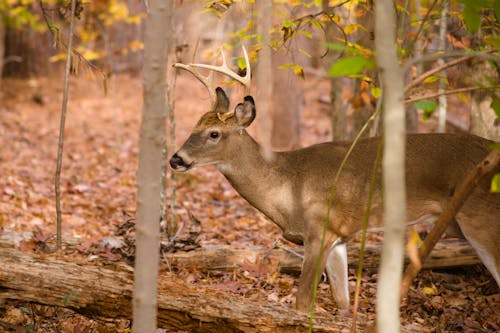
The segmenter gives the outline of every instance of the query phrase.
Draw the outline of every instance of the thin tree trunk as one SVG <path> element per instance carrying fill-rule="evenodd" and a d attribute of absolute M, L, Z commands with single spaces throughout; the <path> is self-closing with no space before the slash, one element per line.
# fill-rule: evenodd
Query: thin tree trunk
<path fill-rule="evenodd" d="M 375 46 L 378 66 L 381 72 L 383 93 L 384 113 L 384 140 L 383 173 L 385 233 L 377 295 L 377 326 L 378 332 L 400 332 L 400 313 L 399 309 L 400 301 L 398 288 L 394 287 L 400 285 L 403 265 L 405 222 L 406 214 L 405 160 L 405 111 L 403 101 L 404 93 L 403 74 L 397 56 L 395 33 L 395 16 L 393 2 L 389 0 L 378 0 L 375 6 Z"/>
<path fill-rule="evenodd" d="M 143 77 L 144 102 L 141 123 L 139 143 L 139 158 L 137 180 L 137 213 L 136 236 L 136 253 L 134 277 L 133 322 L 132 330 L 135 333 L 156 333 L 157 299 L 157 284 L 159 257 L 159 239 L 160 203 L 162 168 L 162 151 L 165 145 L 166 137 L 166 99 L 167 33 L 172 17 L 172 0 L 149 0 L 148 16 L 146 20 Z"/>
<path fill-rule="evenodd" d="M 0 102 L 2 101 L 3 95 L 2 82 L 3 84 L 2 77 L 3 69 L 5 53 L 5 26 L 3 22 L 3 18 L 0 14 Z"/>
<path fill-rule="evenodd" d="M 332 141 L 336 141 L 345 140 L 347 137 L 347 108 L 345 104 L 342 100 L 342 91 L 345 78 L 339 77 L 332 77 L 329 79 L 330 83 L 330 111 L 332 135 Z M 330 19 L 325 22 L 325 38 L 328 43 L 335 43 L 340 34 L 338 28 L 331 19 Z M 338 51 L 329 50 L 327 57 L 328 61 L 327 63 L 332 64 L 339 55 Z M 329 7 L 330 0 L 322 0 L 322 7 L 323 11 L 327 12 Z M 343 8 L 338 8 L 338 10 L 343 10 Z"/>
<path fill-rule="evenodd" d="M 492 101 L 492 94 L 486 90 L 476 90 L 471 93 L 470 127 L 470 132 L 485 138 L 495 141 L 500 141 L 500 122 L 495 113 L 491 105 Z M 480 61 L 472 66 L 471 70 L 472 81 L 484 86 L 491 86 L 491 82 L 499 82 L 499 71 L 491 63 L 484 61 Z"/>
<path fill-rule="evenodd" d="M 439 39 L 439 43 L 438 50 L 444 52 L 446 46 L 447 24 L 447 17 L 449 4 L 448 0 L 444 0 L 442 6 L 440 28 Z M 448 104 L 446 95 L 443 94 L 438 97 L 438 132 L 442 133 L 446 132 L 446 120 L 447 108 Z M 446 85 L 445 81 L 446 79 L 446 70 L 443 70 L 440 77 L 439 82 L 439 92 L 441 93 L 445 91 Z M 444 65 L 444 61 L 441 57 L 438 61 L 438 66 Z"/>
<path fill-rule="evenodd" d="M 68 40 L 65 71 L 62 107 L 60 121 L 59 135 L 55 179 L 56 211 L 57 249 L 61 249 L 62 243 L 62 220 L 61 199 L 60 182 L 62 166 L 62 158 L 64 142 L 64 137 L 65 123 L 67 111 L 67 106 L 69 90 L 69 82 L 72 64 L 72 50 L 75 20 L 75 16 L 76 0 L 72 0 L 71 3 L 70 30 Z"/>
<path fill-rule="evenodd" d="M 260 111 L 259 125 L 263 147 L 264 156 L 268 159 L 272 159 L 271 135 L 272 129 L 271 108 L 273 97 L 273 84 L 269 84 L 273 81 L 272 52 L 270 42 L 270 34 L 272 19 L 272 1 L 266 0 L 257 0 L 257 8 L 259 24 L 257 28 L 257 32 L 261 37 L 262 48 L 259 53 L 259 61 L 256 74 L 257 80 L 257 94 Z"/>

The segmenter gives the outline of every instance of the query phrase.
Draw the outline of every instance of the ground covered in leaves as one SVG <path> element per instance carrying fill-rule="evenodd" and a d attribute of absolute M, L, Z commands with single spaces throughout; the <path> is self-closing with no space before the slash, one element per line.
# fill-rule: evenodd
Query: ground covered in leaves
<path fill-rule="evenodd" d="M 64 250 L 68 257 L 75 256 L 86 259 L 89 264 L 122 261 L 132 264 L 135 214 L 135 188 L 140 118 L 142 99 L 140 78 L 121 75 L 109 81 L 109 93 L 105 96 L 102 86 L 98 81 L 80 78 L 72 80 L 66 130 L 62 182 L 63 237 L 72 241 Z M 60 111 L 62 79 L 54 77 L 25 80 L 4 80 L 3 101 L 0 107 L 0 175 L 0 233 L 21 234 L 17 245 L 24 251 L 49 252 L 54 243 L 55 224 L 54 181 Z M 279 229 L 244 201 L 214 168 L 206 167 L 177 176 L 176 221 L 181 229 L 174 242 L 163 241 L 162 251 L 186 251 L 208 245 L 229 245 L 235 248 L 254 246 L 272 247 L 280 245 L 294 246 L 281 239 Z M 500 296 L 498 288 L 489 274 L 481 265 L 446 271 L 426 271 L 421 273 L 402 309 L 403 323 L 414 323 L 432 332 L 494 332 L 500 330 Z M 190 283 L 208 286 L 259 302 L 280 302 L 292 305 L 297 287 L 297 276 L 279 273 L 274 265 L 250 262 L 233 271 L 196 271 L 174 266 L 164 259 L 161 270 L 174 272 Z M 104 323 L 80 316 L 69 310 L 34 304 L 3 302 L 0 295 L 0 332 L 127 332 L 129 322 Z M 329 123 L 327 106 L 319 102 L 319 97 L 328 95 L 328 85 L 317 81 L 306 83 L 307 98 L 302 120 L 302 140 L 304 145 L 329 140 Z M 192 79 L 180 76 L 176 94 L 177 144 L 183 142 L 196 120 L 209 104 L 206 94 Z M 365 271 L 362 280 L 360 316 L 373 320 L 377 271 Z M 317 303 L 319 311 L 338 312 L 330 297 L 328 283 L 321 283 Z M 351 270 L 351 292 L 355 283 Z M 252 134 L 258 134 L 256 128 L 251 128 Z"/>

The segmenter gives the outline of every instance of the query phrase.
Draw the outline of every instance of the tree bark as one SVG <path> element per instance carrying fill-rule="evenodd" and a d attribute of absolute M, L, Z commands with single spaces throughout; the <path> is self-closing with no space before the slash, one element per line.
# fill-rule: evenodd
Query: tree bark
<path fill-rule="evenodd" d="M 300 147 L 300 119 L 303 109 L 304 97 L 302 88 L 303 84 L 302 80 L 289 69 L 279 69 L 278 67 L 286 64 L 290 62 L 285 53 L 286 52 L 296 52 L 292 50 L 280 50 L 272 53 L 272 65 L 273 69 L 272 80 L 273 87 L 272 102 L 272 127 L 271 146 L 280 151 L 295 149 Z"/>
<path fill-rule="evenodd" d="M 173 1 L 150 0 L 148 16 L 146 20 L 143 77 L 143 97 L 144 101 L 140 131 L 137 182 L 137 213 L 136 236 L 136 253 L 134 281 L 133 324 L 132 331 L 138 333 L 156 333 L 157 304 L 156 300 L 159 259 L 159 241 L 160 235 L 159 226 L 161 211 L 160 207 L 162 170 L 162 152 L 166 142 L 166 117 L 167 109 L 166 96 L 167 34 L 172 18 Z"/>
<path fill-rule="evenodd" d="M 132 282 L 133 274 L 130 267 L 123 265 L 101 267 L 62 261 L 48 256 L 28 255 L 13 248 L 0 248 L 0 258 L 2 258 L 2 268 L 0 272 L 0 300 L 17 300 L 68 308 L 89 317 L 108 318 L 123 318 L 130 319 L 132 315 Z M 170 332 L 182 331 L 193 332 L 306 332 L 309 320 L 307 315 L 278 303 L 271 302 L 261 303 L 240 298 L 225 292 L 188 284 L 171 274 L 163 274 L 159 277 L 158 310 L 158 326 Z M 347 331 L 350 326 L 350 319 L 340 316 L 334 316 L 327 314 L 316 314 L 314 321 L 314 332 L 334 332 Z"/>
<path fill-rule="evenodd" d="M 3 92 L 2 85 L 3 83 L 2 78 L 4 61 L 5 53 L 5 25 L 3 22 L 3 16 L 0 15 L 0 102 L 2 101 L 3 97 Z"/>
<path fill-rule="evenodd" d="M 490 92 L 483 90 L 479 90 L 471 92 L 470 130 L 469 132 L 494 141 L 500 141 L 500 122 L 491 106 L 492 99 L 492 95 Z M 498 82 L 499 78 L 498 70 L 496 70 L 489 62 L 480 62 L 472 66 L 472 81 L 485 86 L 490 86 L 492 82 Z"/>
<path fill-rule="evenodd" d="M 329 77 L 330 87 L 330 111 L 332 135 L 332 141 L 341 141 L 347 139 L 347 106 L 342 99 L 342 92 L 343 86 L 348 79 L 341 77 Z M 334 24 L 333 19 L 330 19 L 325 22 L 325 38 L 327 43 L 336 43 L 338 39 L 342 37 L 338 26 Z M 333 64 L 340 56 L 341 52 L 329 50 L 326 56 L 326 63 L 329 65 Z M 326 13 L 329 9 L 330 0 L 322 0 L 322 8 Z M 342 6 L 338 11 L 345 10 Z"/>
<path fill-rule="evenodd" d="M 232 270 L 240 266 L 246 262 L 254 263 L 257 259 L 262 262 L 269 258 L 277 258 L 279 269 L 282 273 L 290 273 L 299 274 L 301 269 L 302 259 L 299 255 L 303 255 L 303 249 L 294 249 L 295 254 L 284 249 L 274 249 L 270 250 L 265 248 L 239 249 L 235 249 L 225 246 L 213 248 L 203 248 L 188 252 L 178 252 L 165 255 L 165 258 L 171 262 L 174 266 L 203 271 L 210 270 Z M 427 269 L 444 268 L 480 264 L 481 262 L 477 256 L 475 250 L 468 244 L 466 240 L 458 239 L 445 239 L 438 243 L 423 264 L 422 268 Z M 365 257 L 363 263 L 363 267 L 371 269 L 375 269 L 379 267 L 380 263 L 381 244 L 368 244 L 365 248 Z M 360 246 L 357 244 L 348 244 L 348 263 L 351 268 L 357 267 Z M 410 262 L 407 258 L 406 263 Z"/>
<path fill-rule="evenodd" d="M 381 72 L 382 82 L 384 111 L 383 115 L 384 127 L 383 183 L 384 217 L 384 241 L 380 271 L 380 277 L 377 290 L 377 332 L 387 332 L 391 333 L 400 331 L 400 295 L 396 287 L 400 285 L 402 272 L 404 252 L 404 241 L 406 213 L 405 157 L 405 118 L 403 73 L 398 61 L 396 46 L 395 29 L 395 15 L 393 2 L 389 0 L 381 0 L 376 2 L 375 9 L 375 44 L 377 64 Z"/>
<path fill-rule="evenodd" d="M 273 74 L 271 41 L 271 37 L 273 2 L 266 0 L 258 0 L 257 7 L 259 24 L 257 27 L 257 32 L 261 37 L 261 49 L 259 52 L 259 59 L 256 76 L 257 80 L 257 94 L 259 109 L 259 113 L 258 117 L 260 134 L 262 141 L 262 145 L 265 159 L 269 160 L 273 157 L 272 152 L 271 140 L 272 134 L 272 126 L 273 120 L 271 119 L 273 95 L 273 84 L 269 84 L 273 81 Z"/>

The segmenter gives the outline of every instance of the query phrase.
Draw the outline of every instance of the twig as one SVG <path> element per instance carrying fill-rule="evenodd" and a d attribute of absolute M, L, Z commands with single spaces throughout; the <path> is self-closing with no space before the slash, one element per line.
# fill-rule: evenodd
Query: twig
<path fill-rule="evenodd" d="M 474 52 L 458 50 L 444 53 L 439 52 L 432 54 L 427 54 L 423 56 L 409 59 L 402 67 L 403 71 L 406 72 L 410 69 L 410 67 L 418 63 L 433 61 L 443 58 L 464 57 L 469 57 L 466 59 L 462 61 L 464 61 L 468 59 L 475 58 L 492 59 L 490 60 L 498 61 L 499 57 L 498 54 L 495 54 L 496 50 Z M 416 84 L 411 83 L 405 87 L 405 93 L 409 89 L 413 88 Z M 420 78 L 422 75 L 426 75 L 428 72 L 425 73 L 418 77 Z M 435 73 L 430 74 L 429 76 Z"/>
<path fill-rule="evenodd" d="M 408 84 L 405 88 L 405 92 L 407 92 L 424 81 L 427 78 L 443 70 L 456 65 L 458 64 L 466 61 L 475 56 L 473 55 L 467 55 L 449 62 L 445 63 L 440 66 L 434 68 L 425 72 Z"/>
<path fill-rule="evenodd" d="M 68 44 L 66 61 L 64 83 L 63 98 L 60 122 L 58 146 L 57 157 L 57 162 L 55 180 L 56 208 L 57 247 L 60 251 L 62 244 L 62 219 L 61 204 L 60 181 L 62 165 L 62 159 L 64 140 L 64 133 L 69 89 L 69 83 L 72 60 L 72 41 L 74 32 L 76 0 L 72 0 L 71 3 L 70 31 L 68 39 Z"/>
<path fill-rule="evenodd" d="M 499 89 L 500 87 L 500 86 L 495 86 L 491 87 L 470 87 L 460 88 L 443 91 L 438 92 L 426 95 L 418 96 L 406 99 L 405 99 L 404 103 L 409 104 L 419 100 L 432 99 L 440 96 L 460 93 L 467 92 L 484 89 L 485 90 L 492 90 Z"/>
<path fill-rule="evenodd" d="M 418 250 L 419 261 L 411 261 L 406 270 L 402 281 L 400 295 L 404 299 L 407 295 L 412 282 L 420 270 L 422 265 L 448 226 L 462 206 L 481 178 L 495 168 L 500 162 L 500 153 L 497 151 L 491 151 L 482 162 L 481 162 L 468 172 L 463 181 L 460 183 L 451 199 L 447 204 L 440 216 L 434 227 L 427 236 Z"/>

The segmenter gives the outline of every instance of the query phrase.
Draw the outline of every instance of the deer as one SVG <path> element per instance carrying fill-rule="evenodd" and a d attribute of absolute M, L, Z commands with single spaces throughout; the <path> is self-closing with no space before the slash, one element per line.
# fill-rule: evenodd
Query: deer
<path fill-rule="evenodd" d="M 278 226 L 286 240 L 305 247 L 295 306 L 299 311 L 308 311 L 313 301 L 314 282 L 318 264 L 320 272 L 326 272 L 332 295 L 339 309 L 348 309 L 350 303 L 348 279 L 346 242 L 362 229 L 372 170 L 381 138 L 362 139 L 355 145 L 338 179 L 329 219 L 325 225 L 331 188 L 338 169 L 352 142 L 326 142 L 295 150 L 273 153 L 271 158 L 265 157 L 261 146 L 246 130 L 256 118 L 256 109 L 253 97 L 248 95 L 231 110 L 228 96 L 220 86 L 215 89 L 211 86 L 214 71 L 226 75 L 240 83 L 248 89 L 250 85 L 250 64 L 247 53 L 243 46 L 247 75 L 242 76 L 231 70 L 222 51 L 222 65 L 186 64 L 178 63 L 173 66 L 189 71 L 209 89 L 212 103 L 207 112 L 202 115 L 187 139 L 169 161 L 172 171 L 185 172 L 196 167 L 214 165 L 244 199 Z M 493 142 L 471 134 L 408 134 L 406 156 L 407 220 L 408 224 L 437 218 L 459 182 L 467 172 L 487 155 Z M 500 195 L 489 191 L 492 174 L 500 172 L 498 164 L 496 169 L 481 180 L 456 216 L 454 221 L 500 287 Z M 371 206 L 369 228 L 383 227 L 382 175 L 379 170 Z M 202 75 L 198 69 L 210 70 L 209 75 Z"/>

